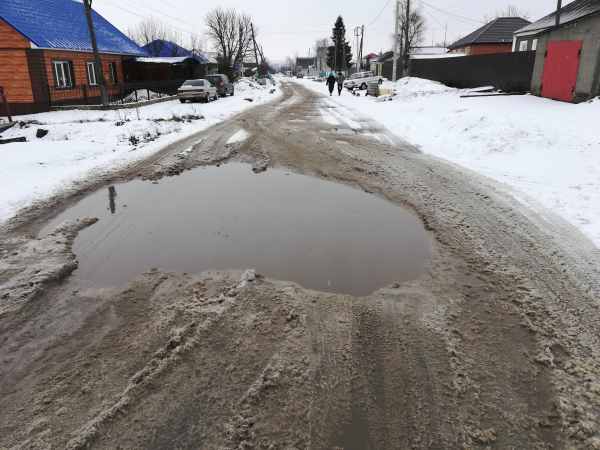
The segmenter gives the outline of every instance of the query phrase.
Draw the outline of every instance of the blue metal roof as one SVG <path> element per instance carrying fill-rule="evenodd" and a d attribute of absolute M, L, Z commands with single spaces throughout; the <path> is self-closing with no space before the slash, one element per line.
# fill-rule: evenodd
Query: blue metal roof
<path fill-rule="evenodd" d="M 142 47 L 151 57 L 187 57 L 192 58 L 201 63 L 208 62 L 208 60 L 197 55 L 173 42 L 164 40 L 156 40 L 150 43 L 149 43 Z"/>
<path fill-rule="evenodd" d="M 0 18 L 20 33 L 38 47 L 43 48 L 84 51 L 92 51 L 91 41 L 86 18 L 83 9 L 83 3 L 73 0 L 0 0 Z M 92 16 L 99 52 L 141 56 L 147 56 L 146 52 L 96 12 L 92 10 Z"/>

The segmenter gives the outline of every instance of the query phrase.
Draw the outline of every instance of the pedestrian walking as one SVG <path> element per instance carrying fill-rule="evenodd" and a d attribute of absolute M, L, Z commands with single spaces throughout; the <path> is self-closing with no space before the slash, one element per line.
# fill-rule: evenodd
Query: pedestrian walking
<path fill-rule="evenodd" d="M 330 94 L 331 97 L 335 86 L 336 80 L 336 79 L 332 71 L 326 81 Z"/>
<path fill-rule="evenodd" d="M 341 95 L 341 92 L 343 88 L 343 84 L 345 80 L 345 78 L 342 72 L 340 70 L 338 73 L 337 84 L 338 82 L 338 95 Z"/>

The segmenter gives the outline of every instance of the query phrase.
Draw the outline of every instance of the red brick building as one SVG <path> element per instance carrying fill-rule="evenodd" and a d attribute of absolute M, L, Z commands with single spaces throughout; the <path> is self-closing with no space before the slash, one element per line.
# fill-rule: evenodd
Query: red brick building
<path fill-rule="evenodd" d="M 492 21 L 470 34 L 456 42 L 448 46 L 450 53 L 463 53 L 467 55 L 476 55 L 492 53 L 503 53 L 512 51 L 513 33 L 518 30 L 529 24 L 529 21 L 516 17 L 509 17 L 505 18 L 498 18 Z"/>
<path fill-rule="evenodd" d="M 90 93 L 97 90 L 99 72 L 95 66 L 87 23 L 82 4 L 71 0 L 3 0 L 0 12 L 0 86 L 4 87 L 12 115 L 29 114 L 48 110 L 48 97 L 50 90 L 72 91 L 75 97 L 81 93 L 89 94 L 81 86 L 91 87 Z M 147 52 L 138 46 L 93 10 L 92 17 L 94 23 L 103 72 L 110 86 L 123 82 L 123 60 L 136 56 L 147 56 Z M 0 116 L 6 116 L 2 103 L 0 103 Z"/>

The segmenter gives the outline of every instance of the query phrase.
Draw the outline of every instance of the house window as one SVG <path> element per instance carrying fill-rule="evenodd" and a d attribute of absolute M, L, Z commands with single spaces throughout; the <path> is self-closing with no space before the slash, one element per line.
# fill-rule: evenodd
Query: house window
<path fill-rule="evenodd" d="M 528 41 L 526 40 L 520 42 L 519 51 L 527 51 L 527 49 Z"/>
<path fill-rule="evenodd" d="M 88 81 L 89 86 L 90 85 L 97 85 L 98 83 L 96 74 L 95 63 L 93 62 L 86 62 L 86 69 Z"/>
<path fill-rule="evenodd" d="M 110 77 L 111 84 L 114 85 L 118 84 L 117 69 L 117 67 L 116 62 L 108 62 Z"/>
<path fill-rule="evenodd" d="M 537 39 L 534 39 L 532 42 L 532 46 L 531 50 L 536 50 L 537 48 Z"/>
<path fill-rule="evenodd" d="M 55 82 L 56 87 L 69 87 L 73 85 L 73 82 L 71 74 L 71 61 L 53 61 L 52 63 Z"/>
<path fill-rule="evenodd" d="M 467 47 L 466 50 L 466 55 L 469 55 L 470 53 L 470 47 Z"/>

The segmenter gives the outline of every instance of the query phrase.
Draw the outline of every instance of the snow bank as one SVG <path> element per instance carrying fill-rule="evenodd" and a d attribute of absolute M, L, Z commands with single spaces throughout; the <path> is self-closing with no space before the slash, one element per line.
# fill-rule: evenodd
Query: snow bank
<path fill-rule="evenodd" d="M 451 161 L 506 184 L 554 211 L 584 232 L 600 248 L 600 131 L 600 100 L 574 105 L 529 95 L 468 98 L 459 98 L 466 91 L 450 88 L 432 81 L 414 78 L 404 78 L 395 83 L 384 82 L 382 87 L 396 90 L 392 101 L 377 101 L 374 97 L 353 96 L 344 91 L 341 96 L 326 97 L 338 104 L 373 118 L 401 137 L 420 147 L 422 151 Z M 319 92 L 324 93 L 322 84 L 300 80 L 293 80 Z"/>
<path fill-rule="evenodd" d="M 241 111 L 277 98 L 282 94 L 277 87 L 270 86 L 269 89 L 250 89 L 241 96 L 226 97 L 208 104 L 188 103 L 182 104 L 177 100 L 129 109 L 113 111 L 62 111 L 15 117 L 14 120 L 30 122 L 22 129 L 18 125 L 4 132 L 2 138 L 25 136 L 29 142 L 0 145 L 0 221 L 4 221 L 12 216 L 21 208 L 36 200 L 51 196 L 57 189 L 77 185 L 79 180 L 92 176 L 96 170 L 116 170 L 135 161 L 148 156 L 171 143 L 228 118 Z M 36 138 L 36 133 L 39 128 L 50 131 L 44 138 Z M 250 96 L 254 102 L 243 101 Z M 275 88 L 275 94 L 268 93 Z"/>

